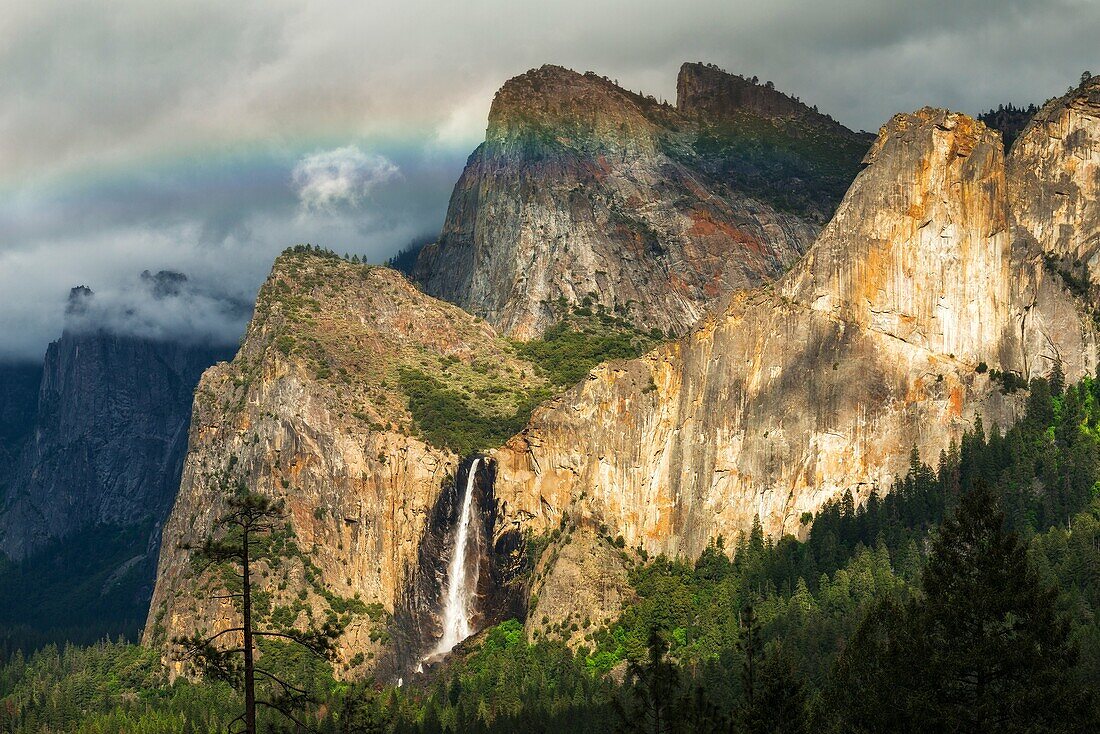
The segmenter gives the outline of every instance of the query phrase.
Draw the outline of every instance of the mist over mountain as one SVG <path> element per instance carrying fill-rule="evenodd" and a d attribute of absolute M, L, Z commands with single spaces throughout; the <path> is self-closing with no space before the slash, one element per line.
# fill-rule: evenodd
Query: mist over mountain
<path fill-rule="evenodd" d="M 90 642 L 100 635 L 134 634 L 151 593 L 160 526 L 174 500 L 184 455 L 194 387 L 203 371 L 217 360 L 231 358 L 237 336 L 231 327 L 248 319 L 251 305 L 202 291 L 180 272 L 143 272 L 123 291 L 96 292 L 84 285 L 71 288 L 64 316 L 65 330 L 48 348 L 42 362 L 0 366 L 0 414 L 4 419 L 0 447 L 0 552 L 6 563 L 1 564 L 0 625 L 21 630 L 25 640 L 54 639 L 59 635 Z"/>
<path fill-rule="evenodd" d="M 252 302 L 204 289 L 181 273 L 163 270 L 154 274 L 144 270 L 129 288 L 99 291 L 83 286 L 71 288 L 65 311 L 65 331 L 77 335 L 92 335 L 99 333 L 151 341 L 167 341 L 218 348 L 233 345 L 240 337 L 251 313 Z"/>

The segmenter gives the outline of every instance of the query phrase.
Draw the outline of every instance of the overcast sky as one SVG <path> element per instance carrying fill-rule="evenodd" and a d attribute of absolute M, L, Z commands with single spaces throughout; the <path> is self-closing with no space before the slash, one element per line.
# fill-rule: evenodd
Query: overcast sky
<path fill-rule="evenodd" d="M 438 232 L 452 185 L 482 135 L 492 94 L 506 78 L 547 62 L 596 71 L 635 89 L 674 100 L 676 71 L 683 60 L 712 62 L 730 71 L 768 80 L 853 127 L 874 130 L 893 113 L 932 104 L 974 113 L 1003 102 L 1022 104 L 1063 94 L 1085 68 L 1097 71 L 1095 32 L 1100 28 L 1100 0 L 816 0 L 704 0 L 603 2 L 599 0 L 422 2 L 244 0 L 0 1 L 0 358 L 38 358 L 60 331 L 68 289 L 80 283 L 133 308 L 142 270 L 180 269 L 204 298 L 250 302 L 276 254 L 288 245 L 306 241 L 381 260 L 415 237 Z M 235 339 L 243 326 L 238 309 L 210 309 L 187 321 L 190 334 L 222 341 Z"/>

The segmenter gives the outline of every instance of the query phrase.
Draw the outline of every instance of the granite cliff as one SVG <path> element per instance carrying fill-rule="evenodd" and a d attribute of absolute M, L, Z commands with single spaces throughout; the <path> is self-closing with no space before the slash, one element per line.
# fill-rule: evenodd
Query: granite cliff
<path fill-rule="evenodd" d="M 286 500 L 288 528 L 281 556 L 265 564 L 263 589 L 271 598 L 259 618 L 297 622 L 334 613 L 348 625 L 339 645 L 344 669 L 393 669 L 393 651 L 407 664 L 440 632 L 435 618 L 443 568 L 442 538 L 450 529 L 456 510 L 456 478 L 470 466 L 457 452 L 487 441 L 485 430 L 522 425 L 533 401 L 544 395 L 545 383 L 488 324 L 454 306 L 425 296 L 393 269 L 349 263 L 328 253 L 299 248 L 280 255 L 259 294 L 255 314 L 236 358 L 206 371 L 195 394 L 189 451 L 175 507 L 167 524 L 145 641 L 163 645 L 176 635 L 228 627 L 238 614 L 230 603 L 202 594 L 212 579 L 195 571 L 184 545 L 198 543 L 210 533 L 231 486 L 241 481 L 250 489 Z M 503 548 L 500 560 L 485 558 L 484 582 L 505 585 L 512 548 Z M 478 506 L 490 506 L 492 497 L 481 496 Z M 491 481 L 479 476 L 478 487 L 491 487 Z M 494 590 L 483 590 L 487 604 Z"/>
<path fill-rule="evenodd" d="M 24 423 L 6 479 L 8 489 L 0 503 L 0 552 L 11 558 L 22 559 L 48 542 L 93 525 L 151 525 L 162 523 L 174 499 L 186 446 L 187 427 L 190 421 L 190 396 L 203 370 L 225 355 L 225 349 L 121 334 L 79 318 L 95 297 L 90 288 L 78 287 L 71 293 L 67 327 L 61 338 L 49 345 L 41 368 L 22 370 L 24 383 L 36 387 L 33 409 L 25 404 L 18 412 Z"/>
<path fill-rule="evenodd" d="M 203 370 L 219 358 L 221 351 L 171 343 L 157 343 L 117 335 L 68 333 L 49 347 L 45 358 L 35 423 L 14 467 L 0 520 L 0 550 L 10 557 L 22 558 L 51 539 L 63 538 L 78 529 L 95 524 L 126 525 L 162 522 L 174 499 L 186 445 L 187 426 L 190 420 L 190 395 Z"/>
<path fill-rule="evenodd" d="M 90 643 L 107 636 L 136 633 L 145 614 L 154 581 L 161 526 L 175 498 L 186 450 L 192 393 L 203 370 L 227 354 L 227 350 L 186 340 L 155 339 L 121 332 L 116 328 L 123 319 L 86 287 L 72 289 L 64 334 L 49 346 L 42 364 L 0 368 L 0 627 L 21 629 L 46 641 L 61 637 Z M 187 280 L 177 272 L 143 276 L 137 298 L 163 299 L 178 296 L 178 288 L 164 290 L 166 281 L 179 286 Z"/>
<path fill-rule="evenodd" d="M 1013 145 L 1008 161 L 1010 195 L 1020 228 L 1017 235 L 1028 239 L 1046 255 L 1050 265 L 1061 274 L 1069 287 L 1083 296 L 1094 295 L 1091 288 L 1100 282 L 1100 230 L 1095 225 L 1100 216 L 1097 191 L 1100 186 L 1100 76 L 1085 80 L 1076 91 L 1048 102 L 1038 111 Z"/>
<path fill-rule="evenodd" d="M 850 131 L 784 94 L 699 64 L 685 64 L 680 74 L 681 101 L 678 108 L 623 89 L 605 78 L 548 65 L 509 80 L 496 95 L 489 116 L 486 140 L 472 155 L 453 193 L 440 239 L 422 250 L 413 276 L 429 294 L 456 303 L 513 337 L 535 338 L 579 304 L 595 303 L 628 319 L 641 329 L 683 334 L 715 298 L 732 290 L 759 285 L 777 277 L 805 251 L 847 187 L 870 140 Z M 746 100 L 742 90 L 756 90 L 764 101 Z"/>
<path fill-rule="evenodd" d="M 1052 214 L 1035 208 L 1024 188 L 1044 187 L 1080 169 L 1079 148 L 1038 140 L 1050 127 L 1040 118 L 1024 133 L 1006 168 L 999 135 L 964 115 L 926 109 L 896 117 L 883 127 L 860 175 L 806 257 L 775 285 L 733 294 L 683 338 L 635 360 L 602 365 L 580 384 L 536 411 L 527 429 L 494 454 L 497 464 L 496 495 L 515 524 L 537 530 L 556 527 L 563 515 L 588 514 L 625 539 L 627 547 L 692 557 L 715 535 L 734 537 L 760 516 L 767 533 L 799 532 L 803 517 L 846 490 L 864 498 L 874 486 L 885 491 L 906 464 L 912 446 L 930 463 L 981 413 L 987 425 L 1011 422 L 1019 409 L 991 378 L 992 369 L 1028 377 L 1045 375 L 1057 359 L 1072 378 L 1093 370 L 1096 358 L 1095 333 L 1087 304 L 1078 300 L 1047 260 L 1065 240 L 1041 226 Z M 1089 213 L 1097 192 L 1082 186 L 1082 201 L 1063 216 L 1074 241 L 1093 241 L 1100 221 Z M 1059 105 L 1096 109 L 1086 88 Z M 1042 165 L 1046 178 L 1006 178 Z M 1092 123 L 1079 139 L 1094 140 L 1100 130 Z"/>

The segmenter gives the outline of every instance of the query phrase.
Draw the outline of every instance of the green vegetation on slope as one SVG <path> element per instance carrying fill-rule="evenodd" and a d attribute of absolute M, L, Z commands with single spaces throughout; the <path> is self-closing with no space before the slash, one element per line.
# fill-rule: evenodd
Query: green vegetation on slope
<path fill-rule="evenodd" d="M 525 342 L 517 341 L 513 344 L 519 356 L 532 362 L 558 387 L 570 386 L 582 380 L 592 368 L 605 361 L 637 357 L 654 347 L 664 339 L 660 331 L 640 332 L 624 319 L 609 314 L 602 310 L 594 311 L 590 305 L 582 305 L 546 331 L 542 338 Z"/>
<path fill-rule="evenodd" d="M 271 379 L 273 361 L 290 367 L 310 380 L 311 388 L 325 395 L 324 405 L 352 431 L 363 430 L 402 432 L 463 454 L 493 447 L 523 427 L 533 407 L 551 394 L 546 380 L 531 363 L 517 357 L 512 345 L 495 334 L 485 322 L 448 303 L 424 295 L 395 271 L 346 259 L 308 245 L 289 249 L 280 256 L 259 295 L 255 316 L 244 345 L 228 370 L 235 391 L 220 387 L 198 395 L 204 401 L 222 399 L 224 411 L 243 406 L 249 388 L 260 379 Z"/>
<path fill-rule="evenodd" d="M 988 127 L 1001 132 L 1006 153 L 1034 115 L 1039 111 L 1039 107 L 1033 103 L 1026 107 L 1017 107 L 1012 104 L 1007 105 L 1002 104 L 996 109 L 991 109 L 977 116 L 977 119 Z"/>
<path fill-rule="evenodd" d="M 408 404 L 418 432 L 431 444 L 448 448 L 461 455 L 498 446 L 523 429 L 535 407 L 561 390 L 582 380 L 593 367 L 608 360 L 634 358 L 662 341 L 661 333 L 641 333 L 623 319 L 583 304 L 548 330 L 541 339 L 524 342 L 512 340 L 511 345 L 517 357 L 532 364 L 533 375 L 520 375 L 521 380 L 503 378 L 503 366 L 482 360 L 467 364 L 453 358 L 436 359 L 425 354 L 420 367 L 398 367 L 399 385 L 408 398 Z M 527 379 L 536 375 L 551 385 Z"/>
<path fill-rule="evenodd" d="M 463 457 L 477 451 L 498 446 L 525 426 L 534 407 L 551 395 L 547 388 L 536 388 L 517 396 L 514 411 L 506 414 L 488 415 L 477 403 L 475 396 L 460 388 L 451 387 L 429 374 L 410 368 L 401 368 L 399 372 L 400 386 L 409 399 L 409 408 L 419 432 L 429 444 L 448 448 Z"/>
<path fill-rule="evenodd" d="M 884 550 L 861 550 L 814 593 L 801 584 L 792 592 L 753 589 L 763 572 L 777 564 L 776 547 L 760 537 L 746 541 L 735 560 L 711 548 L 694 565 L 659 559 L 634 569 L 633 579 L 643 600 L 612 627 L 609 637 L 622 647 L 632 675 L 623 686 L 595 666 L 587 649 L 574 656 L 560 641 L 526 642 L 520 624 L 510 620 L 486 632 L 477 648 L 461 658 L 425 687 L 386 688 L 336 682 L 321 661 L 268 647 L 289 680 L 307 687 L 317 699 L 309 715 L 319 731 L 439 732 L 586 732 L 612 729 L 638 720 L 649 692 L 648 672 L 660 672 L 672 731 L 759 731 L 739 723 L 760 712 L 746 694 L 769 701 L 768 710 L 787 711 L 784 731 L 853 731 L 853 725 L 894 715 L 891 731 L 921 731 L 901 712 L 924 701 L 898 682 L 917 685 L 906 665 L 926 674 L 929 669 L 908 641 L 912 624 L 947 636 L 930 662 L 964 672 L 987 661 L 980 648 L 962 648 L 936 619 L 951 619 L 971 606 L 954 599 L 935 617 L 930 599 L 942 598 L 928 580 L 909 582 L 894 572 Z M 26 660 L 18 654 L 0 670 L 0 729 L 13 732 L 211 732 L 222 730 L 241 705 L 224 686 L 179 681 L 170 686 L 154 652 L 130 645 L 102 644 L 89 648 L 45 649 Z M 1029 557 L 1042 582 L 1024 574 L 1026 587 L 1004 596 L 986 582 L 997 574 L 982 571 L 973 577 L 969 564 L 986 556 L 978 553 L 932 555 L 948 578 L 970 579 L 967 599 L 1022 609 L 1030 601 L 1038 619 L 1050 619 L 1052 606 L 1044 600 L 1051 553 L 1064 562 L 1068 536 L 1085 571 L 1083 584 L 1059 575 L 1059 608 L 1070 598 L 1096 597 L 1100 584 L 1086 572 L 1100 560 L 1100 504 L 1075 519 L 1073 532 L 1054 530 L 1032 539 Z M 1063 675 L 1054 675 L 1049 665 L 1020 656 L 1015 637 L 1000 638 L 999 654 L 991 667 L 1037 673 L 997 692 L 1036 698 L 1056 689 L 1066 695 L 1051 702 L 1074 702 L 1061 730 L 1073 731 L 1095 715 L 1094 703 L 1081 698 L 1086 685 L 1097 680 L 1086 659 L 1073 666 L 1071 651 L 1094 621 L 1076 617 L 1068 645 L 1052 621 L 1053 648 L 1066 655 Z M 865 640 L 874 629 L 876 639 L 899 637 L 896 660 Z M 992 570 L 1018 567 L 1021 551 L 1006 546 Z M 669 650 L 653 667 L 650 655 L 654 629 Z M 978 513 L 981 538 L 994 537 L 991 513 Z M 758 667 L 756 680 L 745 679 L 746 662 L 751 657 Z M 749 603 L 757 620 L 751 627 L 744 624 Z M 938 546 L 957 543 L 958 529 Z M 872 686 L 885 669 L 891 676 Z"/>

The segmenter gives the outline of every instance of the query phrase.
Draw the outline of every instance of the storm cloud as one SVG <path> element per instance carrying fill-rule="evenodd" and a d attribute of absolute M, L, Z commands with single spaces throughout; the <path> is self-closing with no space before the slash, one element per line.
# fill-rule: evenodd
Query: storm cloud
<path fill-rule="evenodd" d="M 0 1 L 0 358 L 37 359 L 62 328 L 69 287 L 86 283 L 104 301 L 145 303 L 140 272 L 180 271 L 206 303 L 187 324 L 153 305 L 143 327 L 170 334 L 174 329 L 234 341 L 247 317 L 217 304 L 250 302 L 278 251 L 302 241 L 383 260 L 410 240 L 437 232 L 464 159 L 482 138 L 492 93 L 506 78 L 547 62 L 605 74 L 629 88 L 672 100 L 681 61 L 709 61 L 733 72 L 764 78 L 855 128 L 874 130 L 893 113 L 930 104 L 975 113 L 999 104 L 1039 102 L 1064 92 L 1086 67 L 1096 71 L 1094 30 L 1100 26 L 1100 4 L 1092 0 L 868 0 L 743 2 L 736 0 L 527 3 L 508 1 L 365 3 L 275 0 L 189 0 L 31 3 Z"/>

